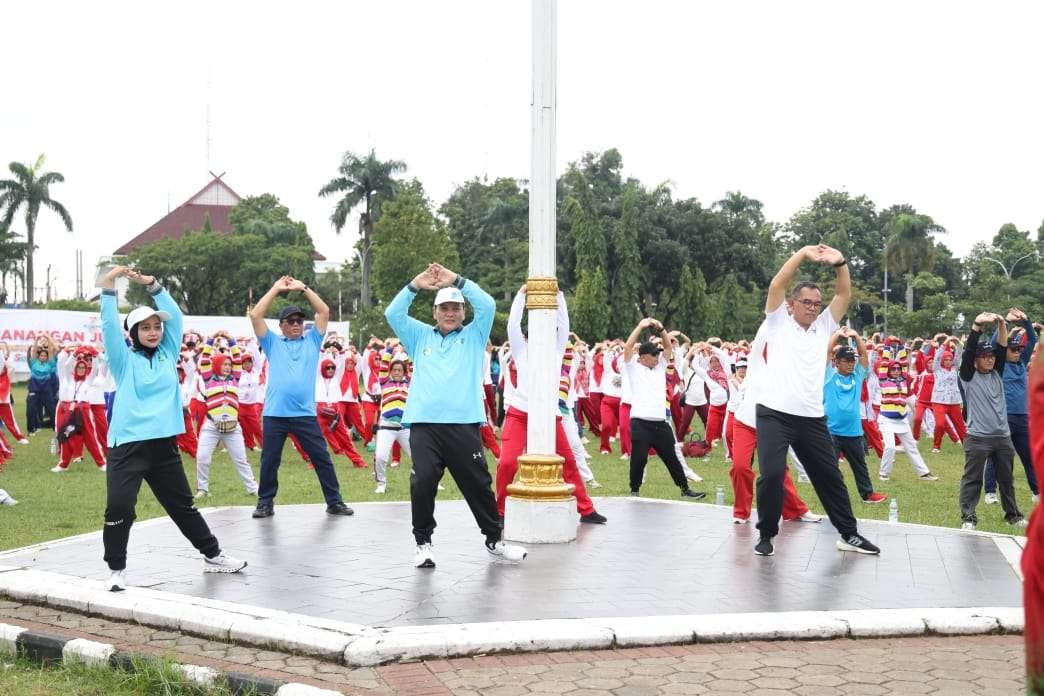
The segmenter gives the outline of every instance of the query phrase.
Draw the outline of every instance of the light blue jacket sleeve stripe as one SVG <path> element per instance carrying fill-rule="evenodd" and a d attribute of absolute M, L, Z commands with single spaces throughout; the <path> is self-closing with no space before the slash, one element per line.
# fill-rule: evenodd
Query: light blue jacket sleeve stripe
<path fill-rule="evenodd" d="M 425 330 L 431 330 L 431 327 L 408 315 L 408 309 L 417 295 L 407 286 L 402 288 L 385 310 L 385 317 L 389 325 L 404 346 L 408 354 L 415 354 L 419 338 Z"/>
<path fill-rule="evenodd" d="M 122 376 L 127 363 L 130 351 L 124 340 L 124 336 L 118 313 L 116 295 L 103 291 L 100 299 L 103 340 L 110 371 L 114 379 L 118 382 Z"/>

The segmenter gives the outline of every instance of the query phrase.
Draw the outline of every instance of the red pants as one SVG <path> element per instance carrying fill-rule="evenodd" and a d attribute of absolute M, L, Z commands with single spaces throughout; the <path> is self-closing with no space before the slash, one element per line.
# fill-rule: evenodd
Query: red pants
<path fill-rule="evenodd" d="M 85 445 L 98 467 L 105 465 L 105 457 L 94 427 L 90 406 L 87 402 L 75 402 L 64 401 L 59 403 L 56 415 L 56 429 L 60 432 L 70 419 L 74 410 L 78 412 L 82 423 L 80 432 L 74 434 L 60 446 L 60 460 L 59 464 L 63 469 L 68 467 L 72 459 L 81 457 Z"/>
<path fill-rule="evenodd" d="M 709 407 L 706 403 L 699 406 L 686 404 L 683 408 L 683 413 L 681 426 L 677 435 L 679 442 L 684 441 L 689 431 L 694 415 L 699 414 L 699 415 L 706 431 Z"/>
<path fill-rule="evenodd" d="M 324 437 L 334 453 L 346 455 L 356 468 L 366 468 L 367 464 L 355 449 L 343 418 L 337 418 L 336 426 L 334 423 L 335 416 L 323 414 L 325 410 L 337 412 L 338 403 L 317 403 L 317 417 L 320 428 Z"/>
<path fill-rule="evenodd" d="M 724 428 L 724 437 L 728 453 L 731 458 L 734 445 L 734 433 L 736 420 L 733 412 L 727 412 Z"/>
<path fill-rule="evenodd" d="M 362 438 L 364 443 L 368 445 L 373 436 L 373 432 L 372 425 L 365 420 L 362 411 L 358 402 L 351 402 L 339 401 L 337 404 L 337 409 L 341 416 L 341 421 L 344 425 L 345 431 L 349 425 L 355 428 Z"/>
<path fill-rule="evenodd" d="M 312 468 L 312 464 L 310 458 L 307 453 L 303 448 L 295 435 L 291 433 L 288 436 L 292 444 L 304 461 Z"/>
<path fill-rule="evenodd" d="M 630 420 L 631 404 L 621 402 L 619 412 L 619 427 L 620 435 L 621 453 L 625 455 L 630 455 L 632 449 Z"/>
<path fill-rule="evenodd" d="M 109 450 L 107 444 L 108 424 L 105 404 L 91 404 L 90 409 L 94 426 L 98 441 L 107 458 Z"/>
<path fill-rule="evenodd" d="M 706 440 L 709 445 L 720 439 L 723 435 L 724 421 L 727 407 L 726 403 L 719 406 L 710 405 L 706 426 Z"/>
<path fill-rule="evenodd" d="M 866 441 L 870 448 L 874 450 L 880 459 L 883 455 L 883 437 L 875 420 L 862 419 L 862 423 L 864 434 Z"/>
<path fill-rule="evenodd" d="M 25 435 L 19 429 L 13 413 L 12 407 L 10 403 L 0 404 L 0 419 L 8 430 L 16 440 L 20 440 L 25 439 Z"/>
<path fill-rule="evenodd" d="M 675 432 L 679 442 L 682 441 L 682 436 L 680 435 L 681 427 L 684 417 L 684 410 L 681 404 L 681 393 L 673 393 L 670 399 L 670 410 Z"/>
<path fill-rule="evenodd" d="M 190 402 L 189 408 L 192 417 L 193 433 L 198 434 L 206 417 L 207 411 L 206 403 L 194 398 Z"/>
<path fill-rule="evenodd" d="M 501 448 L 497 441 L 493 428 L 487 423 L 481 426 L 480 431 L 483 443 L 486 449 L 490 451 L 493 456 L 499 460 L 501 453 Z M 393 457 L 393 459 L 398 459 L 398 457 Z"/>
<path fill-rule="evenodd" d="M 732 452 L 732 460 L 730 475 L 734 492 L 734 507 L 733 514 L 735 518 L 750 519 L 754 487 L 753 456 L 757 441 L 756 430 L 739 421 L 735 421 L 734 430 L 734 442 L 735 448 Z M 784 496 L 782 517 L 786 520 L 796 519 L 809 510 L 798 494 L 791 478 L 788 467 L 784 474 Z"/>
<path fill-rule="evenodd" d="M 367 442 L 375 435 L 379 414 L 379 410 L 378 403 L 373 400 L 370 396 L 360 396 L 360 402 L 364 418 L 364 426 L 368 434 L 364 435 Z"/>
<path fill-rule="evenodd" d="M 601 452 L 611 452 L 610 437 L 615 435 L 620 421 L 620 398 L 602 395 L 600 406 L 600 448 Z"/>
<path fill-rule="evenodd" d="M 600 416 L 599 409 L 600 395 L 596 403 L 593 393 L 591 396 L 578 398 L 577 403 L 581 416 L 581 422 L 585 421 L 590 432 L 596 436 L 600 436 Z"/>
<path fill-rule="evenodd" d="M 487 414 L 487 419 L 495 421 L 497 415 L 496 402 L 496 392 L 493 384 L 483 384 L 484 395 L 485 399 L 485 406 Z"/>
<path fill-rule="evenodd" d="M 179 449 L 190 456 L 195 459 L 197 455 L 198 441 L 196 433 L 193 428 L 192 416 L 187 411 L 184 415 L 185 432 L 176 437 L 176 441 Z"/>
<path fill-rule="evenodd" d="M 496 500 L 499 513 L 504 514 L 508 485 L 513 481 L 518 470 L 518 457 L 525 452 L 527 441 L 527 426 L 528 414 L 510 406 L 506 413 L 502 430 L 502 447 L 496 474 Z M 574 485 L 578 512 L 583 516 L 595 511 L 594 505 L 587 493 L 577 468 L 575 459 L 561 423 L 561 418 L 556 418 L 556 453 L 564 459 L 563 468 L 563 478 L 566 482 Z"/>
<path fill-rule="evenodd" d="M 943 431 L 943 426 L 953 442 L 963 442 L 967 432 L 962 413 L 961 404 L 948 404 L 932 403 L 931 407 L 936 426 L 933 436 L 933 449 L 939 449 L 942 441 Z"/>
<path fill-rule="evenodd" d="M 263 403 L 242 404 L 242 402 L 239 407 L 239 422 L 242 430 L 245 447 L 252 449 L 261 447 L 263 442 L 263 436 L 261 415 L 263 408 Z"/>

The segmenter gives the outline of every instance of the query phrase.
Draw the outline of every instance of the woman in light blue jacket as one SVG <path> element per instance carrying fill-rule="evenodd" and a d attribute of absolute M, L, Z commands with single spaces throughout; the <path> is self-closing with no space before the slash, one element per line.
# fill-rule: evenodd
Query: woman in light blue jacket
<path fill-rule="evenodd" d="M 101 301 L 102 332 L 110 370 L 117 387 L 108 437 L 107 500 L 103 533 L 104 557 L 111 571 L 109 586 L 113 592 L 125 589 L 126 550 L 141 481 L 148 483 L 157 499 L 181 531 L 204 556 L 204 572 L 234 573 L 246 566 L 246 562 L 222 554 L 218 543 L 202 516 L 193 505 L 193 498 L 178 451 L 176 436 L 184 432 L 179 381 L 176 373 L 184 317 L 177 304 L 154 278 L 125 267 L 116 266 L 104 277 Z M 118 276 L 146 286 L 158 307 L 142 306 L 132 311 L 120 325 L 114 281 Z M 131 345 L 126 345 L 124 330 L 129 334 Z"/>

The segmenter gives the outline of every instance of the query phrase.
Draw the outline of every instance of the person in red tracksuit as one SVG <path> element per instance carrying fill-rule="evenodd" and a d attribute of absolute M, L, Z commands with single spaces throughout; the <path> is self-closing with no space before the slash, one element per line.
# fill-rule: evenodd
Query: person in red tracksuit
<path fill-rule="evenodd" d="M 197 455 L 198 445 L 198 439 L 195 431 L 189 406 L 195 389 L 195 379 L 189 379 L 189 374 L 195 375 L 195 362 L 194 353 L 183 351 L 177 365 L 177 371 L 184 423 L 184 432 L 176 436 L 176 442 L 178 449 L 195 459 Z M 186 368 L 191 364 L 191 369 Z"/>
<path fill-rule="evenodd" d="M 58 356 L 59 394 L 60 401 L 56 415 L 56 429 L 60 446 L 60 461 L 51 471 L 57 473 L 66 472 L 73 460 L 79 461 L 82 456 L 82 448 L 86 447 L 100 470 L 106 471 L 106 461 L 103 448 L 97 437 L 89 404 L 89 392 L 93 359 L 97 352 L 89 346 L 65 347 Z"/>
<path fill-rule="evenodd" d="M 602 395 L 600 403 L 600 421 L 601 425 L 600 444 L 600 453 L 605 454 L 611 454 L 611 443 L 615 438 L 620 422 L 620 414 L 623 380 L 619 367 L 619 357 L 622 352 L 616 340 L 596 357 L 596 361 L 600 358 L 602 373 L 601 381 Z"/>
<path fill-rule="evenodd" d="M 1044 513 L 1038 504 L 1031 515 L 1027 535 L 1027 543 L 1021 558 L 1023 576 L 1025 624 L 1024 633 L 1026 648 L 1027 694 L 1044 694 Z M 1044 481 L 1044 352 L 1038 343 L 1036 357 L 1030 365 L 1028 395 L 1030 443 L 1037 481 Z"/>
<path fill-rule="evenodd" d="M 527 441 L 528 400 L 526 393 L 528 386 L 528 363 L 527 340 L 521 329 L 521 322 L 526 300 L 526 293 L 524 285 L 515 296 L 509 315 L 507 329 L 512 355 L 513 371 L 509 366 L 508 377 L 513 385 L 502 432 L 502 447 L 496 474 L 496 502 L 499 514 L 504 516 L 508 485 L 513 481 L 518 469 L 518 458 L 525 450 Z M 563 458 L 563 480 L 575 486 L 575 495 L 581 522 L 597 524 L 605 524 L 606 518 L 598 513 L 586 491 L 559 415 L 556 419 L 556 453 Z M 559 291 L 557 299 L 557 331 L 556 354 L 561 363 L 569 338 L 569 317 L 563 294 Z"/>
<path fill-rule="evenodd" d="M 7 429 L 20 444 L 29 444 L 28 440 L 19 428 L 13 414 L 11 403 L 11 376 L 14 371 L 14 361 L 6 342 L 0 342 L 0 418 Z"/>
<path fill-rule="evenodd" d="M 337 373 L 338 367 L 331 350 L 320 360 L 315 388 L 316 414 L 321 432 L 334 453 L 347 455 L 356 468 L 366 468 L 367 464 L 354 447 L 338 408 L 338 403 L 341 393 L 341 380 Z"/>
<path fill-rule="evenodd" d="M 264 386 L 262 382 L 263 361 L 255 341 L 244 339 L 246 346 L 242 359 L 242 368 L 239 386 L 239 421 L 243 434 L 244 444 L 249 450 L 260 451 L 263 434 L 261 416 L 263 405 Z"/>

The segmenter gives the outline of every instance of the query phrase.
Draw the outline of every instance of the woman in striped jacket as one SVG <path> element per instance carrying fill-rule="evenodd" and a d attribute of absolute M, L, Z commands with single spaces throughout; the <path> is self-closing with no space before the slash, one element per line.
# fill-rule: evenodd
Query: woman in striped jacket
<path fill-rule="evenodd" d="M 246 456 L 242 429 L 239 423 L 238 384 L 242 369 L 242 359 L 241 350 L 234 339 L 227 335 L 220 337 L 216 335 L 208 339 L 201 353 L 198 367 L 203 386 L 202 394 L 206 408 L 205 418 L 199 432 L 196 459 L 197 487 L 196 500 L 209 496 L 209 475 L 213 452 L 219 443 L 224 444 L 249 495 L 257 496 L 258 486 Z M 223 339 L 229 353 L 215 352 L 215 339 Z"/>
<path fill-rule="evenodd" d="M 386 493 L 387 481 L 386 471 L 393 444 L 397 444 L 412 458 L 409 440 L 410 431 L 408 426 L 403 426 L 401 421 L 405 408 L 409 390 L 406 358 L 402 355 L 394 357 L 390 347 L 382 351 L 378 380 L 381 388 L 381 397 L 377 427 L 374 475 L 377 485 L 374 493 L 381 494 Z"/>
<path fill-rule="evenodd" d="M 907 418 L 910 383 L 905 373 L 903 364 L 896 360 L 890 360 L 887 365 L 884 378 L 880 380 L 880 386 L 882 398 L 881 410 L 877 421 L 883 437 L 884 451 L 880 464 L 879 478 L 884 481 L 889 480 L 896 454 L 896 440 L 897 436 L 921 481 L 932 481 L 939 480 L 930 471 L 919 452 Z"/>

